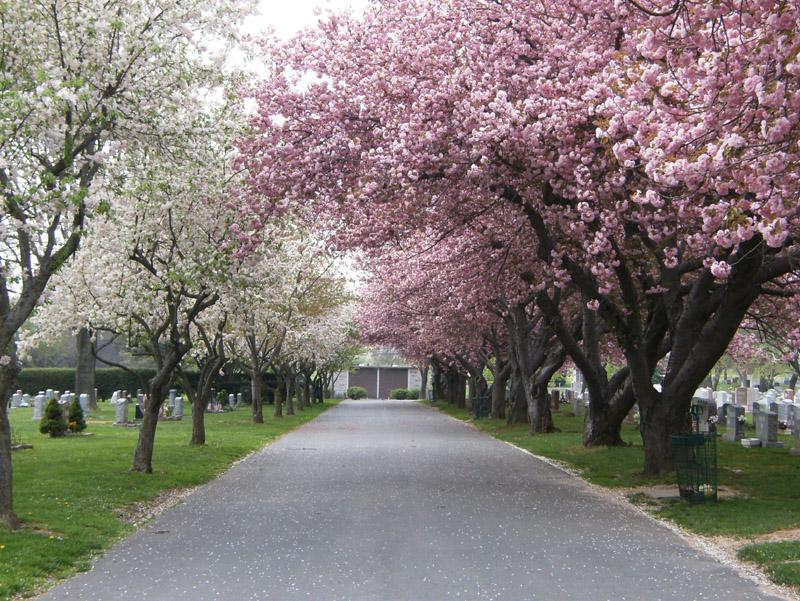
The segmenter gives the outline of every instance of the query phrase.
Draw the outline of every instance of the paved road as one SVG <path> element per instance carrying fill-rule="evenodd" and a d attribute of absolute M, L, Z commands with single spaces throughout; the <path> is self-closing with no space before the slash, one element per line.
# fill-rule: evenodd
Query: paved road
<path fill-rule="evenodd" d="M 572 601 L 773 600 L 728 568 L 690 548 L 677 536 L 635 511 L 598 495 L 580 480 L 415 402 L 343 402 L 342 404 L 240 464 L 108 552 L 92 569 L 41 597 L 46 600 L 159 601 L 447 601 Z"/>

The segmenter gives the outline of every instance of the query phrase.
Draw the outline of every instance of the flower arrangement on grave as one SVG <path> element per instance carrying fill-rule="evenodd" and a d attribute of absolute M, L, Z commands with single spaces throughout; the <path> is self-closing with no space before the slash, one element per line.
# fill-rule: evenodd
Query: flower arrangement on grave
<path fill-rule="evenodd" d="M 59 437 L 64 435 L 68 429 L 68 425 L 63 415 L 62 409 L 54 397 L 48 403 L 45 409 L 44 416 L 40 422 L 39 429 L 42 434 L 48 434 L 52 437 Z"/>
<path fill-rule="evenodd" d="M 740 424 L 742 424 L 746 423 L 746 417 L 743 415 L 739 415 L 737 418 L 737 422 Z"/>
<path fill-rule="evenodd" d="M 703 484 L 698 487 L 699 492 L 705 496 L 710 497 L 715 494 L 715 488 L 710 484 Z"/>
<path fill-rule="evenodd" d="M 69 410 L 68 421 L 69 430 L 76 433 L 85 430 L 87 426 L 85 420 L 83 410 L 77 397 L 72 402 Z"/>

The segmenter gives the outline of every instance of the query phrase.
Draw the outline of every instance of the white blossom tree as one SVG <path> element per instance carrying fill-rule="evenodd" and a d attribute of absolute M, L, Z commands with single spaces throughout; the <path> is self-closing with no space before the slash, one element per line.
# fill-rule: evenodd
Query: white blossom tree
<path fill-rule="evenodd" d="M 219 63 L 203 45 L 213 40 L 216 56 L 226 57 L 228 45 L 236 39 L 239 21 L 251 4 L 232 0 L 167 0 L 157 3 L 126 0 L 10 0 L 0 4 L 0 87 L 0 191 L 4 210 L 0 219 L 0 398 L 6 399 L 18 371 L 15 337 L 36 306 L 50 278 L 78 247 L 87 218 L 107 212 L 111 199 L 102 191 L 104 181 L 113 176 L 111 158 L 124 148 L 166 146 L 175 128 L 175 118 L 193 98 L 193 89 L 214 87 L 221 77 Z M 0 402 L 0 520 L 14 528 L 19 523 L 14 513 L 9 428 L 5 403 Z"/>

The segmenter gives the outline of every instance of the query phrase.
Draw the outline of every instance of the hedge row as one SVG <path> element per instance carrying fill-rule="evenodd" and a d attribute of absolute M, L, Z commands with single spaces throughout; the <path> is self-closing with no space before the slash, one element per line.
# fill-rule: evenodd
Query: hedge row
<path fill-rule="evenodd" d="M 32 396 L 49 388 L 62 391 L 75 389 L 75 368 L 24 368 L 19 375 L 14 390 L 19 389 Z M 115 390 L 127 390 L 133 395 L 139 387 L 145 389 L 145 383 L 156 374 L 153 368 L 133 369 L 134 375 L 120 368 L 98 368 L 95 373 L 95 381 L 99 399 L 109 399 Z M 219 379 L 216 388 L 234 394 L 241 392 L 248 403 L 250 398 L 250 384 L 248 379 L 234 376 Z M 272 374 L 266 374 L 265 378 L 267 402 L 272 396 L 275 379 Z M 193 385 L 197 385 L 199 374 L 195 372 L 188 372 L 188 376 Z"/>

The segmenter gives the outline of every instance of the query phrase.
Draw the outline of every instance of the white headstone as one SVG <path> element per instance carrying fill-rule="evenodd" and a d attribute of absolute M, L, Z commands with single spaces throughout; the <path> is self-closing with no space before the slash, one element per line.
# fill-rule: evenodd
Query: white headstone
<path fill-rule="evenodd" d="M 243 402 L 243 396 L 241 392 L 239 392 L 238 394 L 237 392 L 236 406 L 238 407 L 242 406 Z"/>
<path fill-rule="evenodd" d="M 17 392 L 12 395 L 11 404 L 11 408 L 18 408 L 21 406 L 22 400 L 22 394 L 21 390 L 18 390 Z"/>
<path fill-rule="evenodd" d="M 128 407 L 129 401 L 125 398 L 118 398 L 115 402 L 115 424 L 123 425 L 128 423 Z"/>
<path fill-rule="evenodd" d="M 55 391 L 52 389 L 47 389 L 45 393 L 46 397 L 47 402 L 48 401 L 55 397 Z"/>
<path fill-rule="evenodd" d="M 90 409 L 90 398 L 89 394 L 83 393 L 79 397 L 79 401 L 82 411 L 83 409 L 84 416 L 88 417 Z"/>
<path fill-rule="evenodd" d="M 35 397 L 34 402 L 33 420 L 41 420 L 43 415 L 45 405 L 47 402 L 46 395 L 39 394 Z"/>
<path fill-rule="evenodd" d="M 235 395 L 232 393 L 231 392 L 228 396 L 228 404 L 232 409 L 235 405 Z"/>
<path fill-rule="evenodd" d="M 113 392 L 110 402 L 115 405 L 119 400 L 120 392 L 121 391 L 117 390 Z"/>
<path fill-rule="evenodd" d="M 183 396 L 176 396 L 174 400 L 173 412 L 173 416 L 177 419 L 182 419 L 183 415 Z"/>
<path fill-rule="evenodd" d="M 20 407 L 30 407 L 32 403 L 31 402 L 31 397 L 27 393 L 22 395 L 22 399 L 21 402 Z"/>

